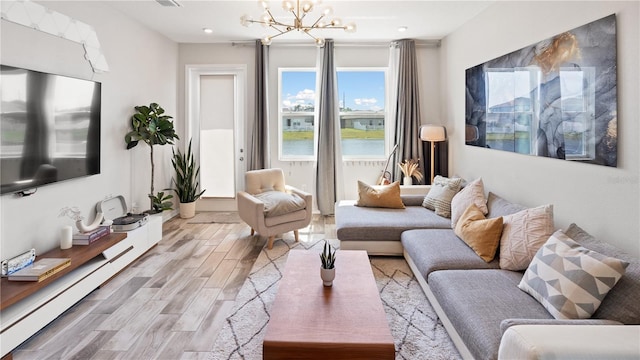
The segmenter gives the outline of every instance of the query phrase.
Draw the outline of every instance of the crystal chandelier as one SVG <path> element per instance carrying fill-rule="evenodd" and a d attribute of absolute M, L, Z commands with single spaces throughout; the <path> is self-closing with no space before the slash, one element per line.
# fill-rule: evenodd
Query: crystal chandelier
<path fill-rule="evenodd" d="M 282 2 L 283 9 L 294 16 L 292 23 L 286 23 L 284 20 L 280 21 L 275 19 L 270 9 L 268 1 L 263 0 L 259 0 L 259 4 L 266 10 L 259 20 L 255 20 L 244 14 L 240 20 L 241 24 L 247 27 L 254 23 L 258 23 L 266 27 L 274 29 L 278 32 L 274 35 L 268 35 L 261 40 L 264 45 L 270 45 L 273 38 L 277 37 L 295 30 L 303 33 L 313 38 L 317 46 L 321 47 L 325 44 L 325 39 L 319 36 L 315 36 L 310 32 L 315 29 L 342 29 L 347 32 L 352 33 L 356 31 L 356 25 L 353 23 L 343 25 L 340 19 L 336 18 L 329 20 L 332 13 L 331 7 L 326 6 L 314 22 L 310 22 L 310 25 L 304 25 L 305 16 L 306 18 L 314 8 L 320 4 L 321 0 L 310 0 L 302 1 L 298 0 L 294 1 L 288 0 Z"/>

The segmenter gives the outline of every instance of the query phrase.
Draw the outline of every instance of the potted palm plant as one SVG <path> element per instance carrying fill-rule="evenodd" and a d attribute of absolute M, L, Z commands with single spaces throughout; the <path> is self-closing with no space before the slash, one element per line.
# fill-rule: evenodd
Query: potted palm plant
<path fill-rule="evenodd" d="M 187 152 L 183 154 L 178 149 L 177 153 L 172 149 L 173 154 L 172 165 L 176 172 L 176 177 L 171 179 L 174 186 L 171 190 L 175 192 L 179 199 L 180 203 L 180 218 L 192 218 L 195 214 L 195 203 L 206 190 L 198 191 L 199 184 L 198 179 L 200 167 L 196 167 L 191 148 L 191 139 L 188 146 Z"/>
<path fill-rule="evenodd" d="M 162 191 L 155 195 L 154 186 L 154 145 L 159 145 L 174 144 L 174 140 L 179 138 L 175 131 L 171 116 L 164 114 L 164 109 L 156 103 L 152 103 L 148 106 L 135 106 L 136 113 L 132 116 L 130 121 L 132 130 L 125 135 L 125 141 L 127 145 L 127 149 L 132 149 L 141 141 L 149 145 L 150 149 L 151 176 L 149 197 L 150 199 L 150 213 L 157 213 L 162 211 L 171 209 L 171 201 L 172 195 L 165 195 Z"/>
<path fill-rule="evenodd" d="M 324 286 L 332 286 L 332 283 L 335 278 L 335 259 L 336 249 L 334 248 L 325 240 L 323 251 L 320 255 L 321 261 L 321 277 Z"/>

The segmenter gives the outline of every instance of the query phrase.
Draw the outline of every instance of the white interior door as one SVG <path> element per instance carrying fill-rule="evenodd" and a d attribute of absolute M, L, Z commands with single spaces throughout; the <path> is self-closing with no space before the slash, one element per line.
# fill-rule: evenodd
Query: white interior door
<path fill-rule="evenodd" d="M 200 166 L 200 187 L 207 190 L 197 205 L 199 211 L 236 210 L 236 192 L 244 187 L 244 119 L 246 66 L 221 65 L 187 65 L 187 132 L 193 140 L 192 148 Z"/>

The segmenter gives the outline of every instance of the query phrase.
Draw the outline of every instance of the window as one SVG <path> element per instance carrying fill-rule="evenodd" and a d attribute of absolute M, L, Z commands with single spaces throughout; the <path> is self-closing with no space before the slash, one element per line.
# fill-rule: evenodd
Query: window
<path fill-rule="evenodd" d="M 563 149 L 567 160 L 590 160 L 595 158 L 595 140 L 592 135 L 594 130 L 595 114 L 595 69 L 590 67 L 585 67 L 581 68 L 561 68 L 559 73 L 560 77 L 560 88 L 562 116 L 562 136 L 564 143 Z"/>
<path fill-rule="evenodd" d="M 385 159 L 385 149 L 387 128 L 386 115 L 386 69 L 374 68 L 337 69 L 338 92 L 340 111 L 340 122 L 343 159 Z M 316 75 L 315 68 L 279 68 L 279 152 L 281 160 L 302 160 L 311 161 L 315 159 L 316 130 L 315 126 L 316 88 Z"/>

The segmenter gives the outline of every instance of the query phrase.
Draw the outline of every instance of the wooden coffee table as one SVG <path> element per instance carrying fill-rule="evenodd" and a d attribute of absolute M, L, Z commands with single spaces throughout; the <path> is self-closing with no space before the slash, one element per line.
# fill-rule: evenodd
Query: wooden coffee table
<path fill-rule="evenodd" d="M 280 281 L 278 292 L 271 309 L 270 317 L 263 343 L 263 359 L 394 359 L 395 355 L 394 343 L 367 255 L 365 251 L 338 250 L 336 257 L 336 276 L 332 287 L 324 287 L 320 278 L 320 259 L 317 253 L 304 250 L 293 250 L 289 253 L 283 277 Z"/>

